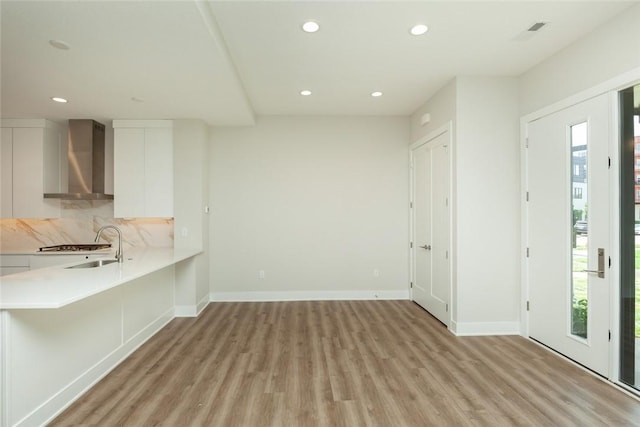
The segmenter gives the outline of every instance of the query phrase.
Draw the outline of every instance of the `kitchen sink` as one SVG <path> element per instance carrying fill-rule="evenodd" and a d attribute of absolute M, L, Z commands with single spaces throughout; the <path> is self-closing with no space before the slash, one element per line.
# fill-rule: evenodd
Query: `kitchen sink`
<path fill-rule="evenodd" d="M 87 268 L 94 268 L 99 267 L 117 262 L 117 259 L 97 259 L 99 260 L 94 260 L 80 264 L 72 266 L 66 267 L 66 269 Z"/>

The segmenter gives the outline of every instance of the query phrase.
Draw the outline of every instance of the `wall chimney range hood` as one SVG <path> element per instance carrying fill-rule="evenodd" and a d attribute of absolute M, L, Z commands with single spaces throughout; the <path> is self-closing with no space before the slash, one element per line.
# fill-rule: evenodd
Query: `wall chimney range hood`
<path fill-rule="evenodd" d="M 68 193 L 45 193 L 43 198 L 83 200 L 113 200 L 113 194 L 105 194 L 105 126 L 93 120 L 87 119 L 69 119 L 69 132 L 67 153 L 68 163 Z"/>

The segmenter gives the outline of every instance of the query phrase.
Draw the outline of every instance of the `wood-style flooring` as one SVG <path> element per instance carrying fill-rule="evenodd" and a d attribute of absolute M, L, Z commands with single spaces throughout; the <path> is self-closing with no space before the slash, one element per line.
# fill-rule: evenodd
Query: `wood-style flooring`
<path fill-rule="evenodd" d="M 640 402 L 628 396 L 521 336 L 481 337 L 454 337 L 434 318 L 410 301 L 316 301 L 308 302 L 211 303 L 198 318 L 176 318 L 63 413 L 50 425 L 143 426 L 556 426 L 611 426 L 640 425 Z"/>

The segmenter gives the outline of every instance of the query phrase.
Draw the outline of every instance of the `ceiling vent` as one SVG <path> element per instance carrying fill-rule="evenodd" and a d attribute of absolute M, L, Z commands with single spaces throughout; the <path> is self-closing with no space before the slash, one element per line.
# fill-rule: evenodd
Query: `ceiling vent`
<path fill-rule="evenodd" d="M 547 23 L 545 22 L 537 22 L 535 23 L 527 29 L 527 31 L 532 32 L 536 32 L 543 28 L 543 27 L 547 25 Z"/>
<path fill-rule="evenodd" d="M 511 40 L 519 42 L 525 42 L 530 40 L 537 36 L 539 32 L 549 24 L 549 22 L 538 21 L 532 24 L 527 29 L 522 31 Z"/>

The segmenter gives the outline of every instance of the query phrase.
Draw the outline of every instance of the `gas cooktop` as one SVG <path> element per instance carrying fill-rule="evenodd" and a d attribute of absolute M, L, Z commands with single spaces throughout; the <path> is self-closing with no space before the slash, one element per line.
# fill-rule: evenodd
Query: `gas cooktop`
<path fill-rule="evenodd" d="M 73 252 L 78 251 L 93 251 L 101 249 L 110 248 L 112 244 L 104 243 L 92 243 L 90 244 L 63 244 L 50 246 L 40 247 L 39 250 L 41 252 L 56 252 L 69 251 Z"/>

